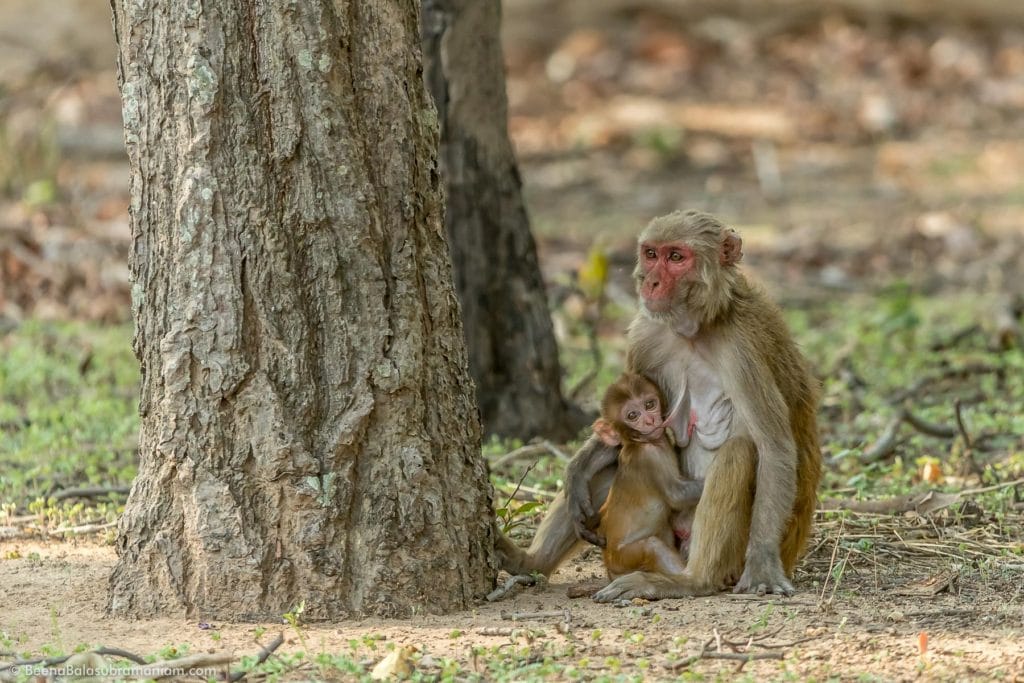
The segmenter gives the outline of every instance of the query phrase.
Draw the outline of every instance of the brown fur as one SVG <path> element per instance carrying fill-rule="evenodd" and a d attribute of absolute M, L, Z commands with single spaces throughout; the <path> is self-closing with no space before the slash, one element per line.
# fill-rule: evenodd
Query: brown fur
<path fill-rule="evenodd" d="M 741 255 L 739 236 L 705 213 L 678 212 L 653 220 L 640 236 L 640 242 L 685 242 L 698 257 L 693 272 L 676 283 L 670 310 L 658 315 L 642 310 L 631 324 L 628 370 L 649 376 L 670 394 L 681 367 L 697 361 L 716 374 L 734 409 L 733 436 L 715 452 L 706 473 L 704 494 L 697 507 L 689 565 L 684 575 L 668 577 L 640 572 L 621 577 L 596 595 L 598 599 L 638 597 L 656 598 L 710 593 L 739 578 L 738 590 L 790 593 L 793 589 L 788 579 L 805 548 L 816 505 L 821 466 L 816 419 L 818 387 L 776 307 L 734 267 Z M 567 500 L 557 498 L 528 551 L 508 550 L 508 561 L 549 573 L 570 553 L 596 501 L 599 505 L 615 464 L 615 451 L 593 437 L 577 454 L 566 473 Z M 636 273 L 639 288 L 645 274 L 639 264 Z"/>
<path fill-rule="evenodd" d="M 680 575 L 686 567 L 676 545 L 675 533 L 671 521 L 675 513 L 691 510 L 700 497 L 701 483 L 683 479 L 675 451 L 665 434 L 652 441 L 623 422 L 624 405 L 631 399 L 643 400 L 652 396 L 657 399 L 662 410 L 666 407 L 663 396 L 657 386 L 647 378 L 627 372 L 607 389 L 602 405 L 602 418 L 614 426 L 622 445 L 618 459 L 618 467 L 608 496 L 600 511 L 600 530 L 606 541 L 602 557 L 611 578 L 639 570 L 666 575 Z"/>

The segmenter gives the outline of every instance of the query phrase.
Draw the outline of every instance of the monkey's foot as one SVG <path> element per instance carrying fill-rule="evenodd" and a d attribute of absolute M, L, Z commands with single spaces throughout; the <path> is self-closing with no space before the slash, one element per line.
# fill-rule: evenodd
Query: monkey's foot
<path fill-rule="evenodd" d="M 600 590 L 595 593 L 593 597 L 596 602 L 605 603 L 621 600 L 630 600 L 635 598 L 656 599 L 655 587 L 650 584 L 642 573 L 635 572 L 617 578 Z"/>
<path fill-rule="evenodd" d="M 791 596 L 795 593 L 795 589 L 783 570 L 779 561 L 763 560 L 758 562 L 751 558 L 747 562 L 742 575 L 734 588 L 733 593 L 751 593 L 762 595 L 769 593 L 787 596 Z"/>

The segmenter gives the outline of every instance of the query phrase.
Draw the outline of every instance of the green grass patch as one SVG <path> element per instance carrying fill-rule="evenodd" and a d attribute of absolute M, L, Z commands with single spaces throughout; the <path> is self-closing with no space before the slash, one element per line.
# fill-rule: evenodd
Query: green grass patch
<path fill-rule="evenodd" d="M 138 425 L 138 366 L 130 348 L 131 330 L 127 325 L 105 328 L 75 323 L 26 322 L 0 337 L 0 503 L 8 510 L 38 512 L 48 496 L 64 488 L 87 486 L 107 487 L 129 485 L 135 474 Z M 70 510 L 76 507 L 70 503 L 61 509 Z"/>

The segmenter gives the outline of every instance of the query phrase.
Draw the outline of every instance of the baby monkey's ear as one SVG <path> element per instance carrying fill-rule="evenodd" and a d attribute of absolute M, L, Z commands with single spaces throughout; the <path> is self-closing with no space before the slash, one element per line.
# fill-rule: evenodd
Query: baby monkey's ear
<path fill-rule="evenodd" d="M 593 425 L 593 431 L 606 446 L 617 446 L 621 444 L 621 440 L 617 432 L 611 423 L 607 420 L 603 418 L 598 418 Z"/>

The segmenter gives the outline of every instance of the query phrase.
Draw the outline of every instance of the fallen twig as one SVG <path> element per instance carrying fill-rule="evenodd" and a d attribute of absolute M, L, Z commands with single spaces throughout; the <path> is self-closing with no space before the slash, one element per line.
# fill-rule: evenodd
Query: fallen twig
<path fill-rule="evenodd" d="M 908 410 L 904 410 L 903 413 L 904 420 L 915 429 L 921 433 L 939 438 L 952 438 L 956 436 L 957 432 L 955 428 L 930 422 L 923 419 Z"/>
<path fill-rule="evenodd" d="M 810 602 L 803 601 L 798 598 L 772 593 L 766 593 L 762 595 L 755 593 L 737 593 L 727 592 L 723 594 L 714 594 L 706 597 L 709 600 L 717 600 L 723 595 L 728 599 L 740 601 L 765 602 L 774 601 L 782 601 L 787 605 L 797 605 L 812 606 Z"/>
<path fill-rule="evenodd" d="M 157 679 L 174 677 L 181 678 L 184 672 L 191 670 L 219 667 L 230 663 L 235 659 L 234 655 L 226 653 L 203 653 L 175 659 L 168 659 L 148 664 L 142 664 L 117 673 L 119 677 Z"/>
<path fill-rule="evenodd" d="M 1023 478 L 983 487 L 963 490 L 958 492 L 943 492 L 932 489 L 921 493 L 914 493 L 882 499 L 861 501 L 832 498 L 819 500 L 818 510 L 843 510 L 861 513 L 888 514 L 915 511 L 921 514 L 927 514 L 954 504 L 962 498 L 1012 487 L 1024 484 Z"/>
<path fill-rule="evenodd" d="M 79 653 L 61 656 L 26 659 L 9 662 L 0 665 L 0 674 L 16 668 L 35 666 L 42 668 L 54 667 L 64 663 Z M 142 665 L 146 664 L 145 659 L 138 655 L 122 649 L 105 647 L 90 651 L 91 654 L 121 658 Z M 0 655 L 6 655 L 10 653 L 0 653 Z"/>
<path fill-rule="evenodd" d="M 516 460 L 542 455 L 546 453 L 550 454 L 562 461 L 567 462 L 571 459 L 566 452 L 548 440 L 543 440 L 536 443 L 527 444 L 508 453 L 501 457 L 490 466 L 495 470 L 503 467 Z"/>
<path fill-rule="evenodd" d="M 939 438 L 953 438 L 959 433 L 958 429 L 935 423 L 926 420 L 913 413 L 910 409 L 904 406 L 898 409 L 877 440 L 862 452 L 858 459 L 859 463 L 866 465 L 882 460 L 892 455 L 900 444 L 899 431 L 903 423 L 908 424 L 922 434 Z M 830 467 L 839 464 L 843 458 L 835 457 L 826 461 Z"/>
<path fill-rule="evenodd" d="M 1024 485 L 1024 478 L 1020 478 L 1018 479 L 978 488 L 964 490 L 960 492 L 960 496 L 968 496 L 995 491 L 1020 485 Z"/>
<path fill-rule="evenodd" d="M 536 585 L 536 578 L 531 575 L 513 575 L 508 579 L 504 585 L 495 589 L 485 597 L 488 602 L 492 602 L 500 599 L 506 596 L 516 585 L 531 586 Z"/>
<path fill-rule="evenodd" d="M 516 621 L 523 620 L 537 620 L 553 618 L 561 618 L 567 621 L 571 621 L 571 611 L 567 608 L 561 610 L 530 612 L 508 612 L 502 611 L 501 616 L 503 619 Z"/>
<path fill-rule="evenodd" d="M 687 668 L 696 662 L 703 659 L 712 659 L 737 661 L 745 663 L 756 660 L 783 660 L 786 653 L 779 652 L 742 653 L 728 652 L 709 652 L 703 649 L 701 652 L 686 659 L 670 665 L 670 668 L 676 671 Z"/>
<path fill-rule="evenodd" d="M 973 363 L 964 366 L 948 368 L 938 373 L 921 378 L 905 389 L 896 393 L 891 400 L 891 404 L 896 405 L 900 404 L 912 397 L 929 385 L 946 379 L 957 378 L 964 378 L 972 375 L 993 373 L 1002 374 L 1006 371 L 1004 367 L 981 363 Z"/>
<path fill-rule="evenodd" d="M 130 491 L 130 486 L 118 486 L 114 487 L 87 487 L 66 489 L 53 493 L 47 497 L 54 501 L 58 501 L 70 498 L 89 498 L 98 497 L 111 494 L 126 494 Z"/>
<path fill-rule="evenodd" d="M 107 530 L 116 527 L 117 521 L 100 524 L 89 524 L 72 527 L 54 529 L 47 532 L 52 536 L 57 536 L 65 534 L 83 534 L 94 533 Z"/>
<path fill-rule="evenodd" d="M 882 499 L 861 501 L 830 498 L 819 500 L 818 508 L 822 510 L 843 510 L 861 513 L 888 514 L 915 511 L 923 515 L 947 507 L 956 503 L 962 494 L 958 493 L 948 493 L 934 490 L 930 490 L 925 492 L 908 494 Z"/>
<path fill-rule="evenodd" d="M 958 431 L 964 443 L 963 457 L 966 462 L 970 473 L 981 475 L 982 471 L 974 458 L 973 449 L 973 442 L 966 428 L 962 413 L 962 401 L 958 398 L 954 402 L 954 409 Z"/>
<path fill-rule="evenodd" d="M 532 457 L 541 455 L 547 451 L 543 443 L 538 443 L 534 444 L 528 444 L 509 452 L 491 464 L 491 470 L 498 470 L 512 462 L 519 459 Z"/>
<path fill-rule="evenodd" d="M 147 664 L 144 658 L 131 652 L 118 648 L 100 648 L 93 651 L 98 655 L 116 657 L 129 660 L 139 664 Z"/>
<path fill-rule="evenodd" d="M 901 424 L 905 418 L 905 410 L 901 409 L 888 425 L 876 442 L 863 452 L 859 458 L 860 464 L 869 464 L 885 458 L 894 452 L 898 443 L 898 434 Z"/>
<path fill-rule="evenodd" d="M 510 636 L 517 630 L 513 627 L 485 627 L 477 630 L 477 634 L 487 636 Z"/>
<path fill-rule="evenodd" d="M 957 346 L 969 338 L 982 331 L 981 325 L 975 323 L 967 326 L 956 332 L 948 338 L 944 340 L 938 340 L 934 342 L 929 346 L 929 350 L 934 352 L 947 350 Z"/>
<path fill-rule="evenodd" d="M 550 501 L 554 499 L 557 494 L 550 490 L 546 490 L 535 487 L 531 487 L 520 483 L 509 500 L 515 500 L 528 502 L 537 501 Z"/>
<path fill-rule="evenodd" d="M 823 601 L 826 590 L 830 580 L 832 577 L 838 550 L 845 526 L 845 520 L 840 520 L 840 527 L 836 537 L 831 557 L 829 563 L 829 567 L 825 575 L 825 580 L 823 583 L 821 593 L 819 597 L 819 604 Z"/>
<path fill-rule="evenodd" d="M 277 637 L 266 647 L 261 647 L 261 651 L 255 663 L 252 668 L 260 665 L 279 647 L 284 643 L 284 633 L 279 633 Z M 250 672 L 247 670 L 239 670 L 231 674 L 228 680 L 232 683 L 234 683 L 245 677 Z"/>

